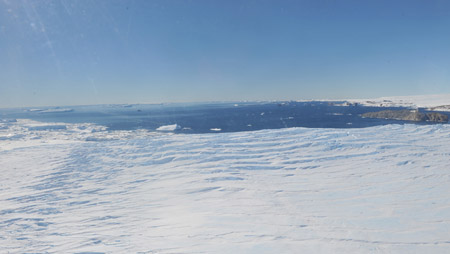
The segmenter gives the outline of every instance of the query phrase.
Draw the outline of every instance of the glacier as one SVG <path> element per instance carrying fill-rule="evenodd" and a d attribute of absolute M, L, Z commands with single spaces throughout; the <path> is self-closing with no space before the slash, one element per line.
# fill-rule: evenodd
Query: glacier
<path fill-rule="evenodd" d="M 292 128 L 228 133 L 194 134 L 178 134 L 142 130 L 112 131 L 94 124 L 43 123 L 20 119 L 0 122 L 0 244 L 2 253 L 276 253 L 445 253 L 450 247 L 450 124 L 428 125 L 396 124 L 357 129 Z"/>

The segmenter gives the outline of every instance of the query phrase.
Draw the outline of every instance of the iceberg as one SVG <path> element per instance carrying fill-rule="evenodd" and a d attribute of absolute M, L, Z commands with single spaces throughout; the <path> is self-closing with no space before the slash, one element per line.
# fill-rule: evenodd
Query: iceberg
<path fill-rule="evenodd" d="M 177 124 L 173 124 L 171 125 L 167 125 L 161 126 L 156 129 L 157 131 L 168 132 L 172 132 L 176 130 L 181 129 L 181 128 L 182 127 Z"/>

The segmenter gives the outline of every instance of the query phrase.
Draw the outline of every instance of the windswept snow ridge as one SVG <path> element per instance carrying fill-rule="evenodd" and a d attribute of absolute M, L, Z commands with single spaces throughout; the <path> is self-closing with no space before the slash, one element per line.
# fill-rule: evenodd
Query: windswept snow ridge
<path fill-rule="evenodd" d="M 316 129 L 296 128 L 247 132 L 183 135 L 138 131 L 107 131 L 104 127 L 88 124 L 64 124 L 65 128 L 52 128 L 44 126 L 63 126 L 59 123 L 45 124 L 23 120 L 0 122 L 0 167 L 2 178 L 0 182 L 0 243 L 2 252 L 19 253 L 32 252 L 69 253 L 344 253 L 445 253 L 450 247 L 450 125 L 390 125 L 360 129 Z"/>

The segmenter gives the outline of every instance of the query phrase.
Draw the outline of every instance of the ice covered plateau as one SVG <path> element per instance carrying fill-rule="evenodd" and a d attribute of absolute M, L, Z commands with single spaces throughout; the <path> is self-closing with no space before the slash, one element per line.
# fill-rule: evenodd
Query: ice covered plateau
<path fill-rule="evenodd" d="M 352 103 L 356 103 L 360 105 L 370 106 L 389 107 L 399 107 L 422 108 L 426 108 L 427 110 L 438 111 L 450 111 L 450 94 L 435 94 L 431 95 L 426 95 L 404 96 L 400 96 L 384 97 L 372 99 L 351 99 L 346 101 Z"/>
<path fill-rule="evenodd" d="M 145 131 L 107 131 L 104 127 L 87 124 L 45 124 L 24 120 L 0 122 L 0 253 L 322 253 L 449 253 L 450 246 L 450 125 L 390 125 L 358 129 L 318 129 L 296 128 L 231 133 L 193 134 L 152 133 Z"/>

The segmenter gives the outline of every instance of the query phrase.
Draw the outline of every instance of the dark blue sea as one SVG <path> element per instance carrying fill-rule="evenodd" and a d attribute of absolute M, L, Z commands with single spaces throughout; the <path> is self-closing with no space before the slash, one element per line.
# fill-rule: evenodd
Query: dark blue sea
<path fill-rule="evenodd" d="M 233 132 L 296 127 L 321 128 L 361 128 L 380 125 L 393 124 L 403 124 L 407 121 L 362 118 L 361 113 L 400 108 L 389 108 L 369 107 L 357 105 L 350 105 L 342 106 L 345 102 L 289 102 L 247 102 L 225 103 L 181 104 L 141 104 L 52 107 L 4 109 L 0 109 L 0 119 L 30 119 L 44 122 L 93 123 L 106 126 L 111 130 L 130 130 L 141 129 L 156 130 L 162 126 L 177 124 L 176 133 L 196 133 Z"/>

